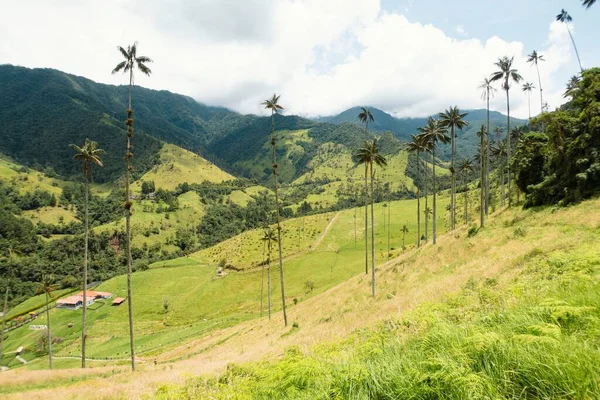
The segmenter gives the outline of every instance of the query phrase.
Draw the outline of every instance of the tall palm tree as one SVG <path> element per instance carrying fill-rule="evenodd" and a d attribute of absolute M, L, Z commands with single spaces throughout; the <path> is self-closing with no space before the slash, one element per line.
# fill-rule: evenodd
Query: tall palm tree
<path fill-rule="evenodd" d="M 401 231 L 403 234 L 403 239 L 402 244 L 403 250 L 406 249 L 405 243 L 405 239 L 406 235 L 409 231 L 407 225 L 408 224 L 404 224 L 401 230 Z"/>
<path fill-rule="evenodd" d="M 528 97 L 529 120 L 530 125 L 531 123 L 531 102 L 530 104 L 531 98 L 531 93 L 533 89 L 535 89 L 534 83 L 530 82 L 526 82 L 526 83 L 522 85 L 522 91 L 527 93 Z"/>
<path fill-rule="evenodd" d="M 416 153 L 417 161 L 417 173 L 419 174 L 421 168 L 420 157 L 420 153 L 426 150 L 417 135 L 412 135 L 412 140 L 408 143 L 406 147 L 407 151 Z M 417 247 L 420 247 L 421 243 L 421 227 L 420 216 L 421 212 L 420 207 L 420 199 L 421 195 L 419 186 L 417 189 Z"/>
<path fill-rule="evenodd" d="M 473 171 L 473 164 L 472 160 L 468 159 L 464 159 L 459 163 L 458 170 L 462 175 L 465 187 L 464 190 L 464 201 L 465 205 L 464 216 L 465 224 L 469 223 L 468 222 L 468 189 L 467 185 L 468 181 L 468 174 Z M 483 200 L 484 186 L 485 185 L 481 185 L 482 198 Z M 481 210 L 483 210 L 483 201 L 481 205 Z M 484 165 L 483 163 L 480 165 Z"/>
<path fill-rule="evenodd" d="M 368 164 L 365 163 L 364 186 L 364 195 L 365 217 L 365 274 L 368 274 Z M 374 122 L 374 118 L 370 110 L 366 107 L 361 107 L 361 111 L 358 116 L 359 121 L 365 124 L 365 141 L 369 141 L 369 134 L 368 128 L 369 122 Z"/>
<path fill-rule="evenodd" d="M 482 99 L 486 100 L 487 104 L 487 127 L 486 132 L 490 132 L 490 98 L 495 96 L 493 95 L 498 91 L 492 85 L 492 81 L 486 76 L 478 88 L 482 90 Z M 485 168 L 486 172 L 485 183 L 485 213 L 487 216 L 489 212 L 490 194 L 490 176 L 491 168 L 489 156 L 490 151 L 489 147 L 491 142 L 488 139 L 487 143 Z"/>
<path fill-rule="evenodd" d="M 543 113 L 543 93 L 540 73 L 539 70 L 539 62 L 541 61 L 545 61 L 544 57 L 541 53 L 540 55 L 536 50 L 533 50 L 531 54 L 528 55 L 527 63 L 531 63 L 536 66 L 537 73 L 538 77 L 538 81 L 540 93 L 540 99 L 541 113 Z"/>
<path fill-rule="evenodd" d="M 424 210 L 425 220 L 425 238 L 426 244 L 428 241 L 428 235 L 429 219 L 432 213 L 432 212 L 431 208 L 426 205 Z"/>
<path fill-rule="evenodd" d="M 146 64 L 153 62 L 149 57 L 137 55 L 137 49 L 138 43 L 135 42 L 126 49 L 120 46 L 116 46 L 124 59 L 112 71 L 112 75 L 120 72 L 129 73 L 128 104 L 126 125 L 128 130 L 127 134 L 125 159 L 126 163 L 126 177 L 125 181 L 126 197 L 125 207 L 126 229 L 127 278 L 128 313 L 129 317 L 130 349 L 132 370 L 135 370 L 135 347 L 133 317 L 132 292 L 131 278 L 132 272 L 131 237 L 131 225 L 132 205 L 130 189 L 130 174 L 132 170 L 131 161 L 133 156 L 132 149 L 133 127 L 132 90 L 134 83 L 134 71 L 136 68 L 145 75 L 149 76 L 152 71 Z"/>
<path fill-rule="evenodd" d="M 265 242 L 267 249 L 267 281 L 268 303 L 268 316 L 271 320 L 271 265 L 272 243 L 278 242 L 278 238 L 275 236 L 274 231 L 270 228 L 264 230 L 263 237 L 260 239 Z M 262 293 L 261 295 L 261 302 L 262 300 Z"/>
<path fill-rule="evenodd" d="M 375 246 L 374 223 L 374 181 L 375 173 L 374 166 L 385 167 L 387 164 L 385 157 L 379 153 L 377 138 L 370 141 L 365 141 L 362 148 L 358 149 L 355 156 L 359 165 L 362 164 L 367 164 L 370 168 L 370 196 L 371 214 L 371 249 L 372 263 L 371 267 L 372 275 L 372 296 L 375 297 Z"/>
<path fill-rule="evenodd" d="M 561 12 L 556 16 L 556 20 L 565 24 L 566 26 L 576 54 L 580 68 L 580 69 L 583 74 L 583 69 L 578 51 L 577 47 L 569 27 L 569 23 L 573 20 L 572 18 L 565 9 L 561 9 Z"/>
<path fill-rule="evenodd" d="M 88 264 L 88 250 L 89 228 L 89 199 L 90 185 L 92 178 L 92 171 L 93 165 L 104 166 L 100 157 L 106 152 L 98 147 L 98 143 L 85 138 L 84 144 L 82 147 L 72 144 L 71 147 L 75 150 L 76 154 L 73 158 L 81 163 L 83 173 L 85 180 L 85 212 L 84 210 L 85 219 L 84 224 L 85 228 L 84 251 L 84 260 L 82 286 L 83 291 L 82 326 L 82 368 L 85 368 L 86 357 L 85 356 L 86 345 L 87 307 L 87 286 L 88 278 L 87 274 Z"/>
<path fill-rule="evenodd" d="M 569 23 L 572 22 L 572 18 L 565 9 L 561 9 L 561 12 L 556 16 L 556 20 L 565 24 L 566 26 L 576 54 L 580 68 L 580 69 L 583 74 L 583 69 L 578 51 L 574 39 L 572 35 L 569 27 Z M 588 7 L 592 5 L 590 3 L 590 5 Z"/>
<path fill-rule="evenodd" d="M 506 93 L 507 103 L 507 132 L 510 132 L 510 108 L 509 93 L 511 81 L 517 83 L 518 83 L 523 79 L 516 69 L 513 68 L 514 57 L 509 58 L 505 56 L 497 61 L 495 64 L 498 67 L 498 71 L 492 74 L 491 79 L 493 81 L 503 80 L 502 86 Z M 508 177 L 507 181 L 508 189 L 508 205 L 511 206 L 511 179 L 510 168 L 507 172 Z M 507 135 L 507 164 L 510 164 L 511 153 L 510 140 L 510 135 Z"/>
<path fill-rule="evenodd" d="M 504 174 L 506 167 L 508 151 L 507 149 L 507 145 L 505 141 L 501 140 L 496 143 L 491 149 L 492 154 L 499 160 L 500 164 L 500 170 L 501 192 L 501 205 L 504 206 L 505 202 L 505 193 L 504 178 Z"/>
<path fill-rule="evenodd" d="M 457 106 L 454 106 L 439 114 L 440 120 L 443 127 L 450 129 L 451 147 L 451 165 L 450 169 L 451 173 L 451 181 L 452 179 L 451 188 L 450 211 L 450 225 L 451 229 L 455 229 L 456 188 L 456 169 L 455 164 L 456 142 L 456 129 L 461 130 L 469 124 L 463 119 L 468 113 L 461 113 Z"/>
<path fill-rule="evenodd" d="M 478 132 L 478 136 L 480 137 L 479 162 L 481 169 L 481 176 L 482 182 L 485 177 L 486 162 L 489 158 L 489 150 L 490 146 L 489 143 L 490 141 L 486 129 L 486 128 L 483 124 Z M 484 191 L 483 185 L 481 185 L 480 204 L 480 227 L 483 227 L 484 225 L 485 214 L 483 210 L 485 201 L 484 198 Z"/>
<path fill-rule="evenodd" d="M 433 244 L 436 244 L 437 240 L 437 232 L 436 228 L 437 224 L 436 217 L 437 219 L 437 212 L 436 197 L 437 191 L 436 182 L 435 167 L 436 163 L 435 158 L 435 151 L 438 143 L 449 143 L 451 139 L 446 135 L 447 131 L 440 121 L 430 117 L 426 126 L 421 128 L 419 128 L 420 134 L 424 142 L 429 144 L 429 150 L 432 154 L 433 174 L 433 217 L 432 228 Z"/>
<path fill-rule="evenodd" d="M 51 327 L 50 312 L 49 314 L 50 306 L 50 293 L 58 288 L 58 285 L 53 284 L 53 279 L 50 275 L 44 274 L 41 281 L 38 284 L 38 293 L 44 293 L 45 295 L 47 326 L 48 358 L 49 356 L 49 369 L 53 369 L 52 350 L 52 342 Z"/>
<path fill-rule="evenodd" d="M 581 77 L 577 75 L 573 75 L 570 79 L 568 83 L 567 82 L 566 90 L 563 95 L 564 98 L 570 97 L 573 98 L 573 97 L 579 90 L 579 85 L 581 81 Z"/>
<path fill-rule="evenodd" d="M 281 285 L 282 304 L 284 320 L 284 325 L 287 326 L 287 316 L 285 300 L 284 278 L 283 267 L 282 247 L 281 240 L 281 230 L 278 193 L 278 181 L 277 174 L 278 168 L 276 156 L 275 116 L 275 114 L 284 109 L 278 102 L 280 97 L 275 94 L 273 94 L 272 98 L 265 100 L 262 104 L 265 108 L 271 111 L 271 120 L 272 124 L 271 137 L 272 154 L 274 187 L 276 216 L 277 236 L 279 263 L 279 269 Z"/>

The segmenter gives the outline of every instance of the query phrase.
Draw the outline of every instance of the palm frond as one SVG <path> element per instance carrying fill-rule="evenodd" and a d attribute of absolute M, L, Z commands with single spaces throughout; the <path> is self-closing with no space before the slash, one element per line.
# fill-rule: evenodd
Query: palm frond
<path fill-rule="evenodd" d="M 120 71 L 126 67 L 127 63 L 127 61 L 122 61 L 112 70 L 112 74 L 114 74 Z"/>

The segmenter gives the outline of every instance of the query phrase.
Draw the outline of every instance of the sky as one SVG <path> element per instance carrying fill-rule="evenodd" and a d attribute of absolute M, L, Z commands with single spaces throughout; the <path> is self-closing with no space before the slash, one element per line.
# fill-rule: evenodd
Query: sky
<path fill-rule="evenodd" d="M 377 107 L 398 117 L 420 117 L 433 114 L 455 105 L 462 109 L 485 108 L 478 85 L 495 70 L 494 62 L 501 56 L 514 57 L 514 64 L 526 82 L 533 82 L 536 89 L 531 95 L 531 113 L 536 116 L 540 111 L 539 82 L 535 67 L 526 62 L 528 54 L 535 49 L 547 59 L 539 65 L 544 97 L 551 110 L 564 102 L 562 95 L 567 80 L 579 70 L 566 25 L 555 21 L 555 17 L 564 7 L 574 19 L 569 26 L 578 47 L 584 68 L 600 65 L 598 48 L 600 3 L 586 10 L 578 0 L 191 0 L 0 0 L 0 64 L 53 68 L 108 84 L 127 84 L 127 76 L 110 73 L 122 57 L 116 48 L 138 41 L 138 54 L 148 56 L 153 60 L 151 77 L 137 74 L 135 83 L 149 88 L 185 94 L 204 104 L 223 106 L 242 113 L 266 114 L 260 103 L 274 93 L 278 94 L 286 113 L 309 117 L 333 115 L 358 104 Z M 511 87 L 511 114 L 524 119 L 529 115 L 528 98 L 520 83 Z M 506 94 L 498 90 L 490 108 L 506 113 Z"/>

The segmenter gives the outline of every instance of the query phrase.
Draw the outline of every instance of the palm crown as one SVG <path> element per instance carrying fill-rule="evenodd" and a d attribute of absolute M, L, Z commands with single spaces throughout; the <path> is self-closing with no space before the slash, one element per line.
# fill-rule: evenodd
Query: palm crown
<path fill-rule="evenodd" d="M 94 164 L 103 167 L 102 159 L 99 157 L 105 153 L 103 149 L 99 149 L 97 142 L 86 139 L 84 145 L 80 147 L 72 143 L 71 146 L 76 152 L 74 159 L 80 161 L 82 164 L 82 169 L 83 173 L 87 179 L 91 179 L 92 167 Z"/>
<path fill-rule="evenodd" d="M 572 18 L 565 9 L 561 9 L 561 12 L 556 16 L 556 20 L 564 23 L 568 23 L 572 21 Z"/>
<path fill-rule="evenodd" d="M 591 7 L 594 3 L 595 5 L 596 0 L 583 0 L 583 6 L 585 6 L 587 8 Z"/>
<path fill-rule="evenodd" d="M 368 108 L 366 107 L 361 107 L 361 111 L 358 116 L 359 120 L 363 123 L 368 124 L 368 122 L 373 122 L 374 118 L 372 114 Z"/>
<path fill-rule="evenodd" d="M 527 63 L 533 63 L 531 64 L 536 65 L 541 61 L 546 61 L 543 55 L 538 53 L 536 50 L 533 50 L 531 54 L 528 55 Z"/>
<path fill-rule="evenodd" d="M 522 85 L 522 91 L 526 92 L 530 92 L 535 88 L 534 84 L 530 82 L 526 82 L 526 83 Z"/>
<path fill-rule="evenodd" d="M 265 109 L 268 109 L 272 111 L 272 113 L 278 113 L 279 111 L 285 109 L 280 105 L 278 103 L 280 96 L 273 94 L 272 98 L 264 101 L 261 104 L 265 106 Z"/>
<path fill-rule="evenodd" d="M 521 75 L 513 67 L 514 57 L 508 58 L 506 55 L 493 64 L 498 67 L 498 71 L 494 72 L 489 79 L 493 82 L 496 81 L 503 80 L 503 89 L 508 91 L 510 87 L 510 81 L 514 81 L 515 83 L 519 83 L 523 79 Z"/>
<path fill-rule="evenodd" d="M 460 161 L 458 168 L 459 172 L 464 173 L 470 172 L 474 170 L 473 161 L 469 159 L 464 159 Z"/>
<path fill-rule="evenodd" d="M 463 119 L 468 113 L 461 113 L 457 106 L 455 106 L 448 109 L 444 112 L 439 114 L 440 122 L 443 127 L 450 128 L 458 129 L 460 130 L 467 126 L 468 126 L 468 122 Z"/>
<path fill-rule="evenodd" d="M 363 147 L 359 148 L 355 154 L 355 157 L 359 165 L 367 163 L 371 163 L 375 164 L 379 166 L 387 166 L 387 161 L 384 156 L 379 153 L 378 142 L 376 138 L 371 141 L 364 141 Z"/>
<path fill-rule="evenodd" d="M 420 137 L 422 141 L 423 145 L 427 147 L 427 150 L 430 150 L 436 146 L 438 142 L 445 143 L 449 143 L 451 139 L 447 135 L 447 131 L 440 121 L 431 117 L 429 117 L 427 125 L 424 127 L 419 128 L 420 133 Z"/>
<path fill-rule="evenodd" d="M 579 85 L 581 81 L 581 78 L 577 75 L 573 75 L 575 76 L 572 76 L 567 84 L 565 94 L 564 92 L 563 97 L 573 97 L 573 96 L 579 89 Z"/>
<path fill-rule="evenodd" d="M 143 73 L 146 75 L 150 75 L 152 71 L 146 64 L 153 62 L 149 57 L 143 56 L 137 56 L 137 41 L 132 45 L 128 46 L 126 51 L 123 47 L 119 46 L 117 48 L 121 53 L 125 60 L 121 62 L 113 69 L 112 74 L 122 71 L 124 73 L 132 71 L 136 67 Z"/>
<path fill-rule="evenodd" d="M 478 87 L 478 88 L 482 90 L 482 99 L 485 100 L 489 100 L 488 97 L 488 92 L 490 97 L 493 97 L 495 92 L 497 92 L 497 88 L 496 90 L 492 85 L 492 81 L 489 77 L 485 77 L 481 83 Z"/>

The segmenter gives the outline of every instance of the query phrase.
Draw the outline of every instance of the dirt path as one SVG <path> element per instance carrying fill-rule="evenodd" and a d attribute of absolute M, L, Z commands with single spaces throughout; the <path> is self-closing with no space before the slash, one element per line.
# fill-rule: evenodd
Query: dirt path
<path fill-rule="evenodd" d="M 340 212 L 338 212 L 332 219 L 327 226 L 319 238 L 310 248 L 311 251 L 313 251 L 319 246 L 326 236 L 331 227 L 336 220 L 340 214 Z"/>

